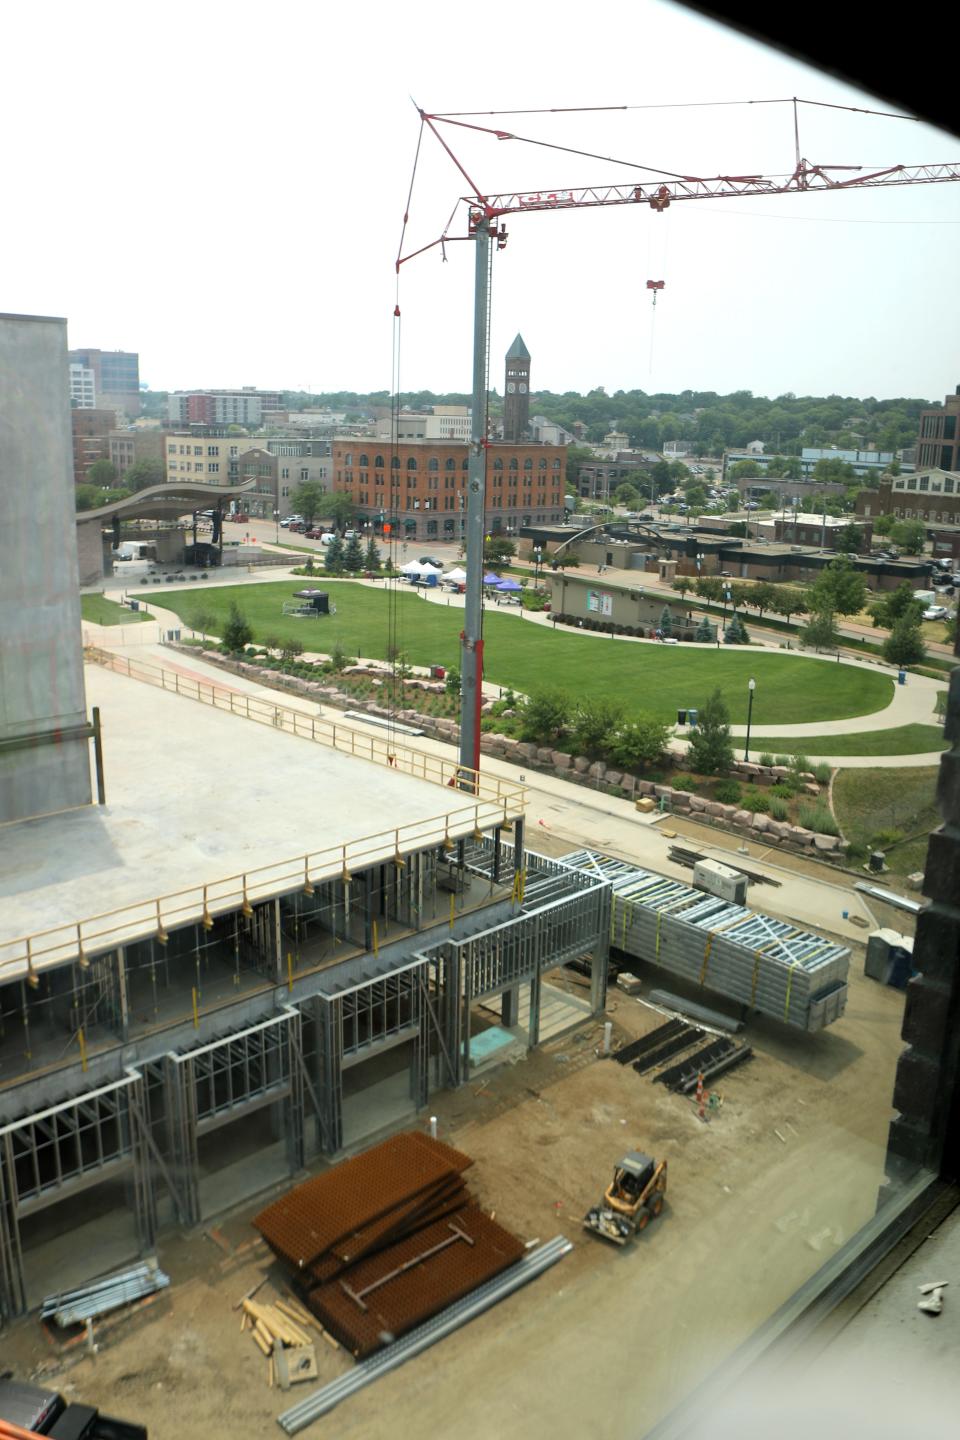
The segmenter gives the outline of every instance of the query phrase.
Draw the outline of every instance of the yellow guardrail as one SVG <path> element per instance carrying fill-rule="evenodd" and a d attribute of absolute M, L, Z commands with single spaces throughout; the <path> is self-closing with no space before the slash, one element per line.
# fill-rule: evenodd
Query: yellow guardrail
<path fill-rule="evenodd" d="M 285 719 L 280 728 L 421 779 L 455 788 L 465 802 L 433 817 L 379 830 L 357 839 L 144 900 L 0 942 L 0 984 L 22 977 L 35 986 L 39 970 L 76 960 L 85 966 L 91 956 L 151 936 L 164 945 L 170 928 L 197 921 L 209 928 L 215 916 L 240 910 L 249 915 L 254 904 L 300 888 L 310 895 L 316 883 L 337 877 L 349 884 L 353 873 L 384 862 L 402 866 L 405 854 L 440 846 L 452 850 L 455 839 L 471 832 L 477 837 L 493 825 L 514 820 L 524 812 L 526 787 L 460 767 L 455 761 L 390 744 L 388 737 L 368 736 L 344 726 L 316 718 L 146 663 L 103 652 L 87 652 L 88 657 L 114 670 L 263 723 L 278 724 L 268 716 L 277 710 Z"/>

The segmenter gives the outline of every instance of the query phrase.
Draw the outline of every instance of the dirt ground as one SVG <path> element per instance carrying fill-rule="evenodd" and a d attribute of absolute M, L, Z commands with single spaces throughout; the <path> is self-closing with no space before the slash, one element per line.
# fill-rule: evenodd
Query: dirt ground
<path fill-rule="evenodd" d="M 461 1089 L 434 1097 L 441 1133 L 476 1159 L 467 1179 L 484 1205 L 525 1240 L 567 1234 L 574 1252 L 532 1285 L 337 1409 L 310 1432 L 355 1440 L 388 1432 L 403 1437 L 434 1430 L 449 1440 L 505 1435 L 609 1440 L 643 1432 L 781 1304 L 874 1213 L 882 1170 L 903 997 L 862 977 L 862 957 L 853 957 L 848 1014 L 827 1032 L 811 1037 L 762 1021 L 744 1032 L 757 1057 L 717 1084 L 724 1101 L 709 1123 L 700 1122 L 694 1103 L 595 1053 L 602 1029 L 595 1021 Z M 0 1335 L 3 1365 L 123 1416 L 147 1422 L 152 1440 L 271 1434 L 277 1414 L 309 1392 L 304 1384 L 284 1395 L 267 1387 L 266 1362 L 240 1328 L 235 1302 L 266 1274 L 259 1299 L 283 1292 L 282 1276 L 262 1248 L 230 1258 L 204 1233 L 162 1236 L 159 1257 L 174 1282 L 158 1301 L 104 1335 L 101 1354 L 55 1357 L 34 1318 Z M 581 1216 L 599 1196 L 619 1155 L 632 1147 L 669 1160 L 668 1203 L 660 1219 L 623 1251 L 581 1230 Z M 609 1005 L 617 1043 L 648 1031 L 663 1017 L 613 988 Z M 252 1204 L 223 1220 L 221 1231 L 234 1247 L 250 1243 Z M 318 1340 L 320 1382 L 332 1380 L 353 1363 Z M 561 983 L 580 988 L 580 978 L 565 972 Z"/>

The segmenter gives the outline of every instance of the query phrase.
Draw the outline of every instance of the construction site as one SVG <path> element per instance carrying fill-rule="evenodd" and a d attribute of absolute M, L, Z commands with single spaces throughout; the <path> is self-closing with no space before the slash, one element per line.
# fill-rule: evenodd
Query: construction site
<path fill-rule="evenodd" d="M 0 569 L 13 576 L 0 743 L 0 1307 L 4 1369 L 17 1381 L 126 1415 L 153 1437 L 329 1429 L 350 1440 L 389 1425 L 397 1434 L 603 1436 L 644 1433 L 911 1193 L 921 1167 L 888 1151 L 905 1000 L 892 955 L 914 917 L 864 894 L 844 872 L 697 828 L 552 778 L 549 787 L 499 759 L 481 765 L 483 488 L 490 250 L 506 243 L 501 215 L 578 204 L 666 204 L 696 195 L 681 185 L 599 191 L 469 198 L 467 236 L 476 246 L 476 335 L 459 736 L 456 746 L 351 719 L 171 650 L 148 666 L 104 645 L 82 652 L 75 529 L 70 500 L 65 321 L 0 316 L 0 365 L 18 373 L 19 404 L 0 433 L 3 472 L 32 475 L 0 536 Z M 25 1410 L 0 1414 L 0 1435 L 57 1434 Z M 41 550 L 52 544 L 62 557 L 51 573 Z M 794 190 L 813 183 L 798 161 Z"/>

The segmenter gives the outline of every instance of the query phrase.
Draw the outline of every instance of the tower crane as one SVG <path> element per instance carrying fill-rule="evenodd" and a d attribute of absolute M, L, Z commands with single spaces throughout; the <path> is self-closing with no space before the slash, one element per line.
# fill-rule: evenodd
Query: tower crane
<path fill-rule="evenodd" d="M 659 214 L 675 203 L 701 199 L 724 199 L 846 191 L 960 181 L 960 163 L 894 164 L 862 173 L 862 166 L 814 164 L 801 156 L 797 106 L 823 103 L 792 99 L 796 156 L 792 170 L 779 174 L 692 176 L 657 171 L 655 180 L 570 188 L 534 189 L 496 194 L 484 193 L 475 183 L 439 129 L 442 124 L 485 134 L 499 141 L 518 141 L 542 146 L 545 142 L 469 121 L 468 115 L 430 113 L 417 107 L 422 127 L 430 130 L 471 189 L 459 199 L 446 229 L 437 239 L 406 254 L 397 254 L 396 269 L 429 249 L 461 239 L 475 243 L 472 417 L 467 489 L 465 614 L 461 642 L 460 771 L 462 789 L 475 789 L 479 773 L 483 666 L 483 561 L 487 434 L 486 419 L 491 249 L 502 250 L 507 244 L 506 216 L 611 206 L 642 205 Z M 462 203 L 467 211 L 466 235 L 448 233 Z M 582 156 L 590 153 L 547 143 L 547 147 Z M 826 108 L 853 109 L 847 105 Z M 652 172 L 654 167 L 634 166 Z"/>

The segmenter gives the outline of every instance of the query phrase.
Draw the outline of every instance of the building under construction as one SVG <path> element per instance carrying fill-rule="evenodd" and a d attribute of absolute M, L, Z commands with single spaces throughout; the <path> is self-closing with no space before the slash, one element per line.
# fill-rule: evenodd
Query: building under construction
<path fill-rule="evenodd" d="M 0 775 L 0 1309 L 7 1317 L 151 1247 L 164 1225 L 190 1225 L 416 1112 L 437 1086 L 455 1085 L 505 1047 L 538 1044 L 545 976 L 571 958 L 605 953 L 608 888 L 604 880 L 525 854 L 522 788 L 400 744 L 397 735 L 335 724 L 206 682 L 180 655 L 159 666 L 102 655 L 82 664 L 71 488 L 64 321 L 5 316 L 0 323 L 0 381 L 16 374 L 21 401 L 2 426 L 4 474 L 32 474 L 23 514 L 0 534 L 5 650 Z M 589 1003 L 602 1010 L 606 966 L 597 964 Z M 51 531 L 36 516 L 49 517 L 60 556 L 55 571 L 45 562 Z"/>

